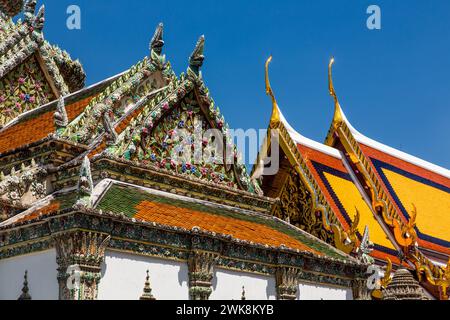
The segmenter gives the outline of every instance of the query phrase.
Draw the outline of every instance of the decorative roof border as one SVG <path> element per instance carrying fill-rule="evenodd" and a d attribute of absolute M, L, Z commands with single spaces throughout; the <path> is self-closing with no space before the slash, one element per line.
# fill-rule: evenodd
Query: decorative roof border
<path fill-rule="evenodd" d="M 407 222 L 403 221 L 403 216 L 398 213 L 395 206 L 390 199 L 380 182 L 370 162 L 364 154 L 359 145 L 358 137 L 362 136 L 349 122 L 345 116 L 339 103 L 334 87 L 332 79 L 332 67 L 335 59 L 331 58 L 328 69 L 329 85 L 329 91 L 335 102 L 335 110 L 332 123 L 325 142 L 327 145 L 332 146 L 339 140 L 346 152 L 350 164 L 356 168 L 355 172 L 363 179 L 369 192 L 373 212 L 383 218 L 383 222 L 389 227 L 392 235 L 398 246 L 402 248 L 403 252 L 401 259 L 407 259 L 411 265 L 415 266 L 416 272 L 419 279 L 423 279 L 422 274 L 426 275 L 425 280 L 437 289 L 438 297 L 442 299 L 448 299 L 447 291 L 450 286 L 450 259 L 447 269 L 437 266 L 420 251 L 417 244 L 417 236 L 415 222 L 416 210 L 412 211 L 411 219 Z"/>
<path fill-rule="evenodd" d="M 329 232 L 334 233 L 337 248 L 342 251 L 348 254 L 357 248 L 357 243 L 351 240 L 349 244 L 343 243 L 350 238 L 355 239 L 354 234 L 347 234 L 339 220 L 331 208 L 325 196 L 310 171 L 297 146 L 298 143 L 303 143 L 317 150 L 339 159 L 341 158 L 339 151 L 333 148 L 326 146 L 304 137 L 294 130 L 283 116 L 277 103 L 270 84 L 268 67 L 272 59 L 270 56 L 266 63 L 266 92 L 271 97 L 273 109 L 268 132 L 266 140 L 263 145 L 257 159 L 258 164 L 262 162 L 261 158 L 266 156 L 268 147 L 271 142 L 272 130 L 277 132 L 281 148 L 285 151 L 290 162 L 295 168 L 299 176 L 311 195 L 313 204 L 313 214 L 320 213 L 324 227 Z M 259 171 L 255 167 L 254 172 Z M 350 230 L 355 229 L 353 225 Z"/>
<path fill-rule="evenodd" d="M 29 251 L 34 246 L 30 243 L 41 243 L 36 249 L 52 247 L 51 243 L 46 246 L 41 244 L 51 240 L 54 235 L 77 230 L 85 230 L 106 233 L 111 235 L 112 240 L 124 245 L 115 246 L 115 242 L 110 243 L 111 247 L 121 250 L 126 250 L 142 254 L 156 254 L 166 258 L 172 256 L 166 251 L 186 252 L 195 246 L 195 249 L 213 252 L 221 252 L 225 258 L 234 260 L 239 263 L 249 263 L 249 272 L 257 272 L 258 268 L 251 267 L 256 263 L 271 267 L 276 265 L 299 267 L 315 274 L 332 275 L 346 279 L 365 277 L 366 266 L 349 257 L 349 261 L 337 259 L 283 246 L 278 247 L 258 244 L 233 238 L 229 235 L 213 233 L 197 228 L 191 230 L 138 220 L 117 214 L 90 209 L 80 208 L 70 208 L 61 211 L 57 211 L 40 219 L 28 221 L 0 229 L 2 237 L 2 246 L 0 250 L 0 259 L 3 259 L 23 254 L 22 249 Z M 227 263 L 223 265 L 233 268 L 239 265 Z M 175 258 L 184 260 L 185 256 L 177 254 Z M 242 246 L 251 250 L 241 250 Z M 147 245 L 150 250 L 145 250 Z M 27 233 L 24 229 L 28 229 Z"/>

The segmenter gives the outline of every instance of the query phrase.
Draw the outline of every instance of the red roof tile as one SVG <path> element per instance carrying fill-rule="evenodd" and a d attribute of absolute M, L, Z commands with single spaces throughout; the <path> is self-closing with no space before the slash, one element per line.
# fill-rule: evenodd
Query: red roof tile
<path fill-rule="evenodd" d="M 49 111 L 34 118 L 28 119 L 18 123 L 6 129 L 0 133 L 0 154 L 40 140 L 44 138 L 56 130 L 54 123 L 54 111 Z M 89 103 L 93 97 L 89 97 L 67 106 L 66 109 L 69 121 L 71 121 L 80 114 Z"/>
<path fill-rule="evenodd" d="M 157 223 L 184 228 L 190 230 L 194 227 L 199 227 L 208 231 L 223 234 L 228 234 L 237 239 L 248 241 L 264 245 L 279 246 L 283 244 L 289 248 L 312 252 L 318 255 L 322 255 L 321 253 L 311 248 L 297 240 L 283 233 L 264 225 L 256 223 L 218 215 L 210 214 L 192 209 L 173 206 L 168 204 L 146 201 L 142 201 L 135 207 L 138 211 L 134 218 Z"/>

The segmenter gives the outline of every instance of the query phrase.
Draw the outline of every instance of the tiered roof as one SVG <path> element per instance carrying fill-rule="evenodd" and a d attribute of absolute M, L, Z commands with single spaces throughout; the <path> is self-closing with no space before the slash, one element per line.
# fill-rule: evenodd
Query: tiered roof
<path fill-rule="evenodd" d="M 131 218 L 148 222 L 155 222 L 160 224 L 173 226 L 189 230 L 197 228 L 218 234 L 227 235 L 233 238 L 258 244 L 276 247 L 284 246 L 291 249 L 312 253 L 316 255 L 332 257 L 339 259 L 347 259 L 345 255 L 326 244 L 278 219 L 246 210 L 238 209 L 224 205 L 218 205 L 208 201 L 196 200 L 185 196 L 175 195 L 144 188 L 139 189 L 118 183 L 114 183 L 105 192 L 95 207 L 104 211 L 110 211 L 123 214 Z"/>
<path fill-rule="evenodd" d="M 343 118 L 361 152 L 359 156 L 366 161 L 365 165 L 375 174 L 372 178 L 377 187 L 381 187 L 383 192 L 387 197 L 386 201 L 405 223 L 411 219 L 411 211 L 415 207 L 418 214 L 415 220 L 415 229 L 417 233 L 419 246 L 437 254 L 442 253 L 446 255 L 450 255 L 450 235 L 447 227 L 450 223 L 448 212 L 450 208 L 450 171 L 443 168 L 380 143 L 363 135 L 354 128 L 344 115 Z M 328 143 L 335 143 L 331 137 Z"/>
<path fill-rule="evenodd" d="M 249 177 L 229 133 L 230 129 L 204 84 L 201 70 L 205 39 L 201 36 L 191 56 L 187 72 L 177 77 L 163 54 L 163 27 L 160 23 L 150 44 L 151 54 L 126 71 L 92 86 L 70 94 L 63 94 L 58 99 L 17 116 L 0 131 L 0 169 L 3 173 L 0 185 L 0 199 L 7 209 L 6 220 L 0 223 L 0 233 L 9 234 L 18 229 L 37 228 L 40 232 L 23 233 L 23 237 L 5 236 L 0 258 L 13 255 L 21 245 L 22 238 L 33 234 L 33 241 L 40 241 L 37 233 L 48 236 L 55 228 L 45 229 L 47 225 L 79 228 L 86 219 L 121 219 L 122 223 L 132 224 L 137 231 L 142 226 L 164 230 L 175 236 L 173 250 L 187 246 L 175 239 L 198 233 L 242 246 L 253 247 L 264 251 L 264 263 L 277 258 L 272 253 L 284 251 L 294 255 L 306 255 L 325 262 L 331 266 L 340 265 L 338 273 L 354 272 L 344 266 L 361 267 L 355 259 L 297 228 L 270 215 L 274 200 L 263 196 L 258 183 Z M 172 162 L 170 150 L 186 146 L 171 139 L 174 132 L 184 128 L 192 134 L 200 125 L 202 130 L 217 129 L 224 135 L 224 143 L 233 150 L 234 164 L 229 165 L 211 164 L 205 161 L 198 163 L 185 159 L 180 162 Z M 112 236 L 116 244 L 131 246 L 131 242 L 123 242 L 126 237 L 139 234 L 129 229 Z M 45 249 L 47 245 L 35 244 L 38 250 Z M 204 152 L 209 152 L 207 144 L 202 143 Z M 26 172 L 36 172 L 30 179 Z M 300 265 L 306 262 L 293 259 Z M 19 187 L 22 193 L 14 192 Z M 88 224 L 92 228 L 101 226 Z"/>
<path fill-rule="evenodd" d="M 404 259 L 409 260 L 409 267 L 413 267 L 419 272 L 427 273 L 427 281 L 435 286 L 433 290 L 439 297 L 439 283 L 443 284 L 447 280 L 444 269 L 438 269 L 447 262 L 449 253 L 449 237 L 448 226 L 450 222 L 448 212 L 450 208 L 450 171 L 384 145 L 365 136 L 356 130 L 347 119 L 338 101 L 334 88 L 331 75 L 332 59 L 329 68 L 330 94 L 335 98 L 335 112 L 334 119 L 325 144 L 318 143 L 302 136 L 292 128 L 282 114 L 275 100 L 269 83 L 268 93 L 272 95 L 273 109 L 270 126 L 271 130 L 278 129 L 281 133 L 282 140 L 287 138 L 287 143 L 281 143 L 282 148 L 295 155 L 292 165 L 299 167 L 308 184 L 316 187 L 312 193 L 315 197 L 324 198 L 325 210 L 327 217 L 337 216 L 341 231 L 350 232 L 357 223 L 356 238 L 348 237 L 354 244 L 348 246 L 348 252 L 357 253 L 365 226 L 369 227 L 371 239 L 374 243 L 374 249 L 370 255 L 381 260 L 388 258 L 398 264 Z M 335 246 L 347 249 L 340 244 L 335 242 Z M 413 249 L 417 241 L 418 248 Z M 355 209 L 359 214 L 354 216 Z"/>

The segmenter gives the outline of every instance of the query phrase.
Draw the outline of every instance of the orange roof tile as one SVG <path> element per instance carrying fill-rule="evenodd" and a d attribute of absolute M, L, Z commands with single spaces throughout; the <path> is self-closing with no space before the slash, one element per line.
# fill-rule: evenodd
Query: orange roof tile
<path fill-rule="evenodd" d="M 33 219 L 37 218 L 42 215 L 46 215 L 56 211 L 60 209 L 60 205 L 59 201 L 52 201 L 51 203 L 17 220 L 15 223 L 19 223 L 33 220 Z"/>
<path fill-rule="evenodd" d="M 54 111 L 48 111 L 34 118 L 28 119 L 13 126 L 0 133 L 0 154 L 40 140 L 44 138 L 56 130 L 54 124 L 54 118 L 53 120 Z M 89 103 L 94 96 L 91 96 L 69 105 L 65 107 L 70 122 L 71 121 L 80 114 Z"/>
<path fill-rule="evenodd" d="M 190 230 L 196 226 L 208 231 L 223 234 L 228 234 L 238 239 L 265 245 L 276 246 L 284 245 L 293 249 L 297 249 L 314 253 L 318 255 L 322 255 L 321 253 L 309 247 L 297 240 L 285 234 L 264 225 L 256 223 L 207 213 L 187 208 L 178 207 L 167 204 L 147 201 L 142 201 L 136 206 L 137 212 L 134 218 L 157 223 L 184 228 Z"/>

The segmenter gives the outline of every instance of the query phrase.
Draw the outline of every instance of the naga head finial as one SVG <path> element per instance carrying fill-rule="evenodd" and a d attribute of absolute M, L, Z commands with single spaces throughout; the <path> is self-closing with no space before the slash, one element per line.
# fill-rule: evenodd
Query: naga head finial
<path fill-rule="evenodd" d="M 397 243 L 402 247 L 405 253 L 410 249 L 412 245 L 416 245 L 417 238 L 417 234 L 415 230 L 416 226 L 417 209 L 413 203 L 412 206 L 413 208 L 411 212 L 409 221 L 405 224 L 399 217 L 393 220 L 394 235 Z"/>
<path fill-rule="evenodd" d="M 152 39 L 150 43 L 150 49 L 151 53 L 152 51 L 159 55 L 161 55 L 163 46 L 164 46 L 163 33 L 163 23 L 159 23 L 156 29 Z"/>
<path fill-rule="evenodd" d="M 202 35 L 197 42 L 196 46 L 189 59 L 189 68 L 193 71 L 198 75 L 201 67 L 205 58 L 204 55 L 204 49 L 205 39 L 204 35 Z"/>
<path fill-rule="evenodd" d="M 359 251 L 360 260 L 364 263 L 369 264 L 373 264 L 374 262 L 373 258 L 369 256 L 371 255 L 369 254 L 373 251 L 374 243 L 370 241 L 369 232 L 369 228 L 370 227 L 366 226 L 365 227 L 364 233 L 359 247 L 360 253 Z"/>
<path fill-rule="evenodd" d="M 360 219 L 360 213 L 357 207 L 355 205 L 355 216 L 352 224 L 351 225 L 350 231 L 350 235 L 354 235 L 357 232 Z"/>

